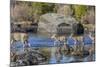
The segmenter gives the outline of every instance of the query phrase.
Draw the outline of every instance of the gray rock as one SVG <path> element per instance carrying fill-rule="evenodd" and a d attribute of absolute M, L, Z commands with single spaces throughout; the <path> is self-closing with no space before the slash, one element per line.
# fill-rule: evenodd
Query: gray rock
<path fill-rule="evenodd" d="M 73 31 L 72 27 L 73 29 L 72 25 L 73 26 L 74 23 L 78 23 L 77 22 L 73 17 L 69 16 L 67 16 L 67 17 L 60 14 L 54 13 L 48 13 L 46 14 L 45 14 L 41 16 L 40 15 L 40 19 L 38 25 L 38 32 L 42 34 L 43 33 L 44 34 L 48 34 L 46 35 L 57 33 L 57 28 L 61 25 L 65 25 L 66 24 L 67 31 L 66 32 L 72 33 Z"/>

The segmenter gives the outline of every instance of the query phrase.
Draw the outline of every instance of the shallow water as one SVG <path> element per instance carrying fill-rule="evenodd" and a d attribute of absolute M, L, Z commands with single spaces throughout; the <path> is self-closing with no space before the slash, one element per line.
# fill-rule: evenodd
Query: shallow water
<path fill-rule="evenodd" d="M 55 56 L 55 52 L 56 51 L 54 47 L 53 48 L 51 48 L 51 57 L 49 61 L 50 64 L 56 64 L 56 63 L 67 63 L 75 60 L 74 57 L 71 57 L 71 56 L 60 55 L 60 57 L 57 58 L 57 56 Z M 58 62 L 58 60 L 60 61 Z M 60 59 L 60 60 L 59 60 Z"/>
<path fill-rule="evenodd" d="M 45 62 L 48 62 L 45 64 L 55 64 L 64 63 L 77 62 L 86 62 L 90 61 L 90 57 L 90 56 L 85 57 L 83 58 L 79 58 L 72 56 L 70 56 L 62 54 L 55 55 L 56 49 L 56 47 L 38 47 L 38 49 L 41 48 L 39 49 L 45 50 L 45 49 L 49 50 L 51 56 L 50 56 L 49 60 L 43 61 L 44 62 L 38 64 L 41 64 Z M 20 49 L 20 51 L 15 52 L 19 54 L 25 53 L 24 52 L 24 51 Z M 96 60 L 95 59 L 95 55 L 93 54 L 91 62 L 92 61 Z M 33 49 L 37 49 L 37 47 L 33 47 L 32 49 L 35 50 Z M 42 52 L 41 54 L 43 54 Z"/>
<path fill-rule="evenodd" d="M 77 58 L 73 56 L 70 56 L 62 54 L 60 58 L 59 56 L 60 60 L 61 61 L 57 62 L 58 60 L 56 55 L 55 57 L 55 48 L 53 48 L 55 47 L 51 48 L 51 57 L 49 61 L 50 64 L 63 63 L 78 62 L 82 61 L 80 62 L 87 62 L 91 60 L 89 60 L 90 58 L 90 56 L 88 56 L 84 58 Z M 92 61 L 96 60 L 95 59 L 95 55 L 93 54 L 91 62 Z"/>
<path fill-rule="evenodd" d="M 48 49 L 50 53 L 51 56 L 50 57 L 48 61 L 45 61 L 49 63 L 47 64 L 52 64 L 63 63 L 76 62 L 82 61 L 85 62 L 89 61 L 90 56 L 84 57 L 86 58 L 80 58 L 82 59 L 78 58 L 77 58 L 73 56 L 69 56 L 62 54 L 55 55 L 56 49 L 56 47 L 54 47 L 53 43 L 54 45 L 54 40 L 53 40 L 49 38 L 44 36 L 30 35 L 29 36 L 28 41 L 30 42 L 31 46 L 30 48 L 34 49 L 32 48 L 36 49 L 34 48 L 38 49 L 36 48 L 47 49 Z M 18 41 L 14 43 L 13 44 L 11 47 L 11 52 L 14 51 L 14 52 L 18 52 L 19 54 L 24 53 L 23 48 L 23 43 L 19 41 Z M 93 54 L 92 59 L 93 62 L 95 59 L 95 54 Z"/>

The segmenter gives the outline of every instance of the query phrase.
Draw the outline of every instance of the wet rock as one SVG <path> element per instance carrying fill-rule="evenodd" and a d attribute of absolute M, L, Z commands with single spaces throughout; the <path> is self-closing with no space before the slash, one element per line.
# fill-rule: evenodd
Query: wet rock
<path fill-rule="evenodd" d="M 11 57 L 15 59 L 11 61 L 13 62 L 17 62 L 15 64 L 18 66 L 22 66 L 27 65 L 25 66 L 30 65 L 35 65 L 42 64 L 42 63 L 47 61 L 46 57 L 42 54 L 34 50 L 35 51 L 29 51 L 18 55 L 12 56 L 14 57 Z M 18 57 L 15 57 L 16 56 Z"/>

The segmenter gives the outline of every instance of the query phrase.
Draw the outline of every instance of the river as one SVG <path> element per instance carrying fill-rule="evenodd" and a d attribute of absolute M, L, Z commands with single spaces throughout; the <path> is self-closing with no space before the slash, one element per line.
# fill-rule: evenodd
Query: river
<path fill-rule="evenodd" d="M 30 42 L 31 46 L 30 48 L 35 49 L 42 49 L 39 51 L 41 52 L 41 50 L 43 50 L 44 50 L 45 53 L 45 49 L 49 52 L 46 53 L 50 55 L 49 60 L 45 61 L 48 62 L 45 64 L 52 64 L 65 63 L 78 62 L 86 62 L 90 61 L 90 57 L 91 56 L 89 56 L 82 58 L 78 58 L 76 57 L 63 54 L 61 54 L 55 55 L 56 51 L 56 48 L 53 44 L 54 42 L 55 41 L 49 38 L 44 36 L 40 36 L 29 34 L 28 37 L 29 35 L 28 41 Z M 21 41 L 17 41 L 17 42 L 12 44 L 11 48 L 11 52 L 14 51 L 15 49 L 15 53 L 16 52 L 22 53 L 21 52 L 23 53 L 23 43 Z M 95 61 L 95 54 L 92 55 L 92 60 L 91 61 Z M 14 50 L 12 49 L 14 48 Z"/>

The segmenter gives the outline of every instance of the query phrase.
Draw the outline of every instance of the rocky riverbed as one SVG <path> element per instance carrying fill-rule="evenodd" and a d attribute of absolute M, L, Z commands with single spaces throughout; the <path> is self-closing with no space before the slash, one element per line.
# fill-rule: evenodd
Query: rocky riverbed
<path fill-rule="evenodd" d="M 48 47 L 38 48 L 40 47 L 36 48 L 37 47 L 34 48 L 30 48 L 30 50 L 29 51 L 25 51 L 21 53 L 22 52 L 12 53 L 11 54 L 11 66 L 23 66 L 27 65 L 25 66 L 30 65 L 37 65 L 42 64 L 40 65 L 49 64 L 53 64 L 62 63 L 79 62 L 90 61 L 94 61 L 95 56 L 94 55 L 93 53 L 91 56 L 87 53 L 85 51 L 84 55 L 85 53 L 88 55 L 81 56 L 75 55 L 77 56 L 69 54 L 65 54 L 64 52 L 62 53 L 56 54 L 56 47 L 52 47 L 46 48 Z"/>

